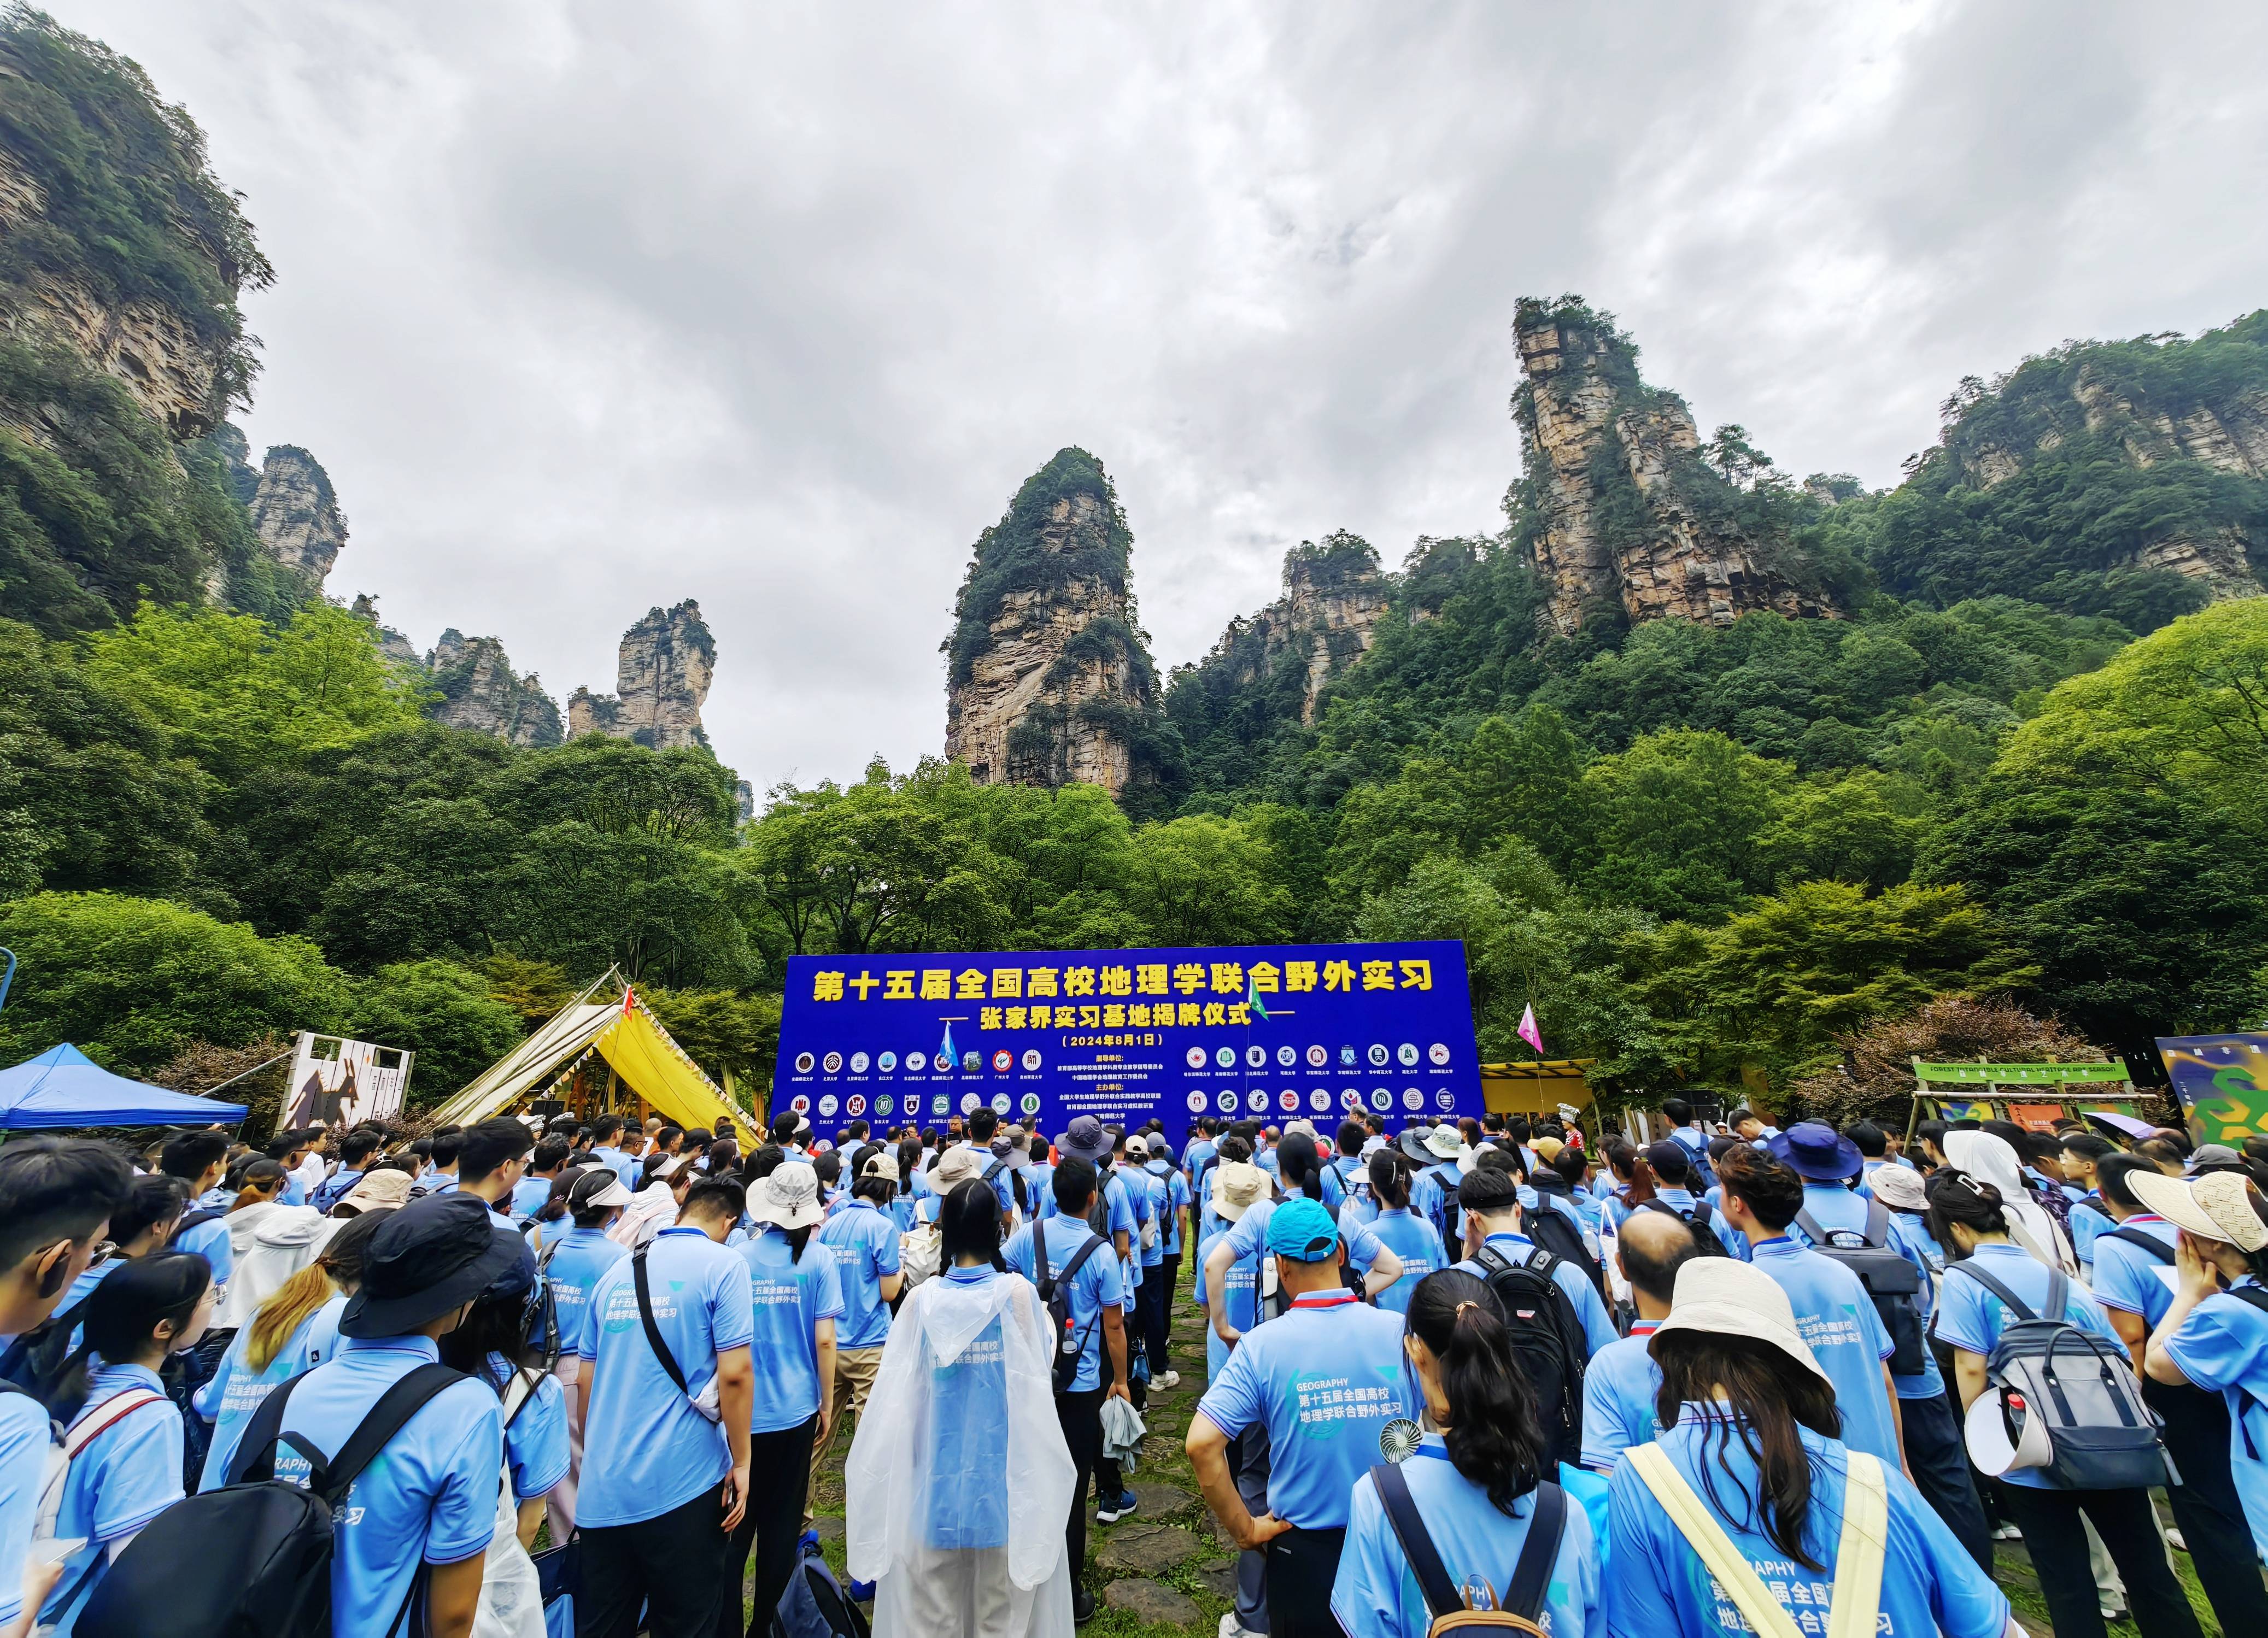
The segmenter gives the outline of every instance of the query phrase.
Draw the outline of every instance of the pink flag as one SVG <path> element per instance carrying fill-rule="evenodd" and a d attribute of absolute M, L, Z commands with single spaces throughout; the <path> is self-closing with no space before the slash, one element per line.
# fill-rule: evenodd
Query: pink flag
<path fill-rule="evenodd" d="M 1532 1003 L 1524 1006 L 1523 1015 L 1516 1032 L 1519 1037 L 1533 1047 L 1540 1056 L 1544 1049 Z"/>

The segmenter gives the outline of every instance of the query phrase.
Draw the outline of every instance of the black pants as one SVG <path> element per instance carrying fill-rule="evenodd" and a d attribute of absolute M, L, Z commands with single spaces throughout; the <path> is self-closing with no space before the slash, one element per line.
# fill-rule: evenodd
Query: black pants
<path fill-rule="evenodd" d="M 1125 1487 L 1121 1466 L 1117 1459 L 1102 1456 L 1099 1417 L 1102 1394 L 1116 1380 L 1114 1363 L 1106 1341 L 1098 1350 L 1100 1357 L 1099 1386 L 1095 1392 L 1096 1427 L 1096 1453 L 1094 1466 L 1099 1501 L 1103 1498 L 1116 1499 L 1123 1494 Z M 1130 1371 L 1130 1351 L 1134 1339 L 1129 1336 Z"/>
<path fill-rule="evenodd" d="M 1105 1390 L 1100 1385 L 1094 1389 L 1056 1395 L 1056 1404 L 1060 1425 L 1075 1467 L 1075 1481 L 1065 1531 L 1068 1558 L 1075 1585 L 1083 1582 L 1087 1525 L 1086 1511 L 1090 1479 L 1100 1461 L 1102 1441 L 1100 1411 Z"/>
<path fill-rule="evenodd" d="M 1345 1538 L 1345 1529 L 1307 1530 L 1294 1528 L 1267 1544 L 1267 1602 L 1270 1638 L 1344 1638 L 1329 1605 Z"/>
<path fill-rule="evenodd" d="M 1992 1538 L 1970 1473 L 1962 1428 L 1953 1414 L 1947 1394 L 1925 1399 L 1900 1399 L 1899 1405 L 1906 1462 L 1917 1487 L 1962 1546 L 1989 1576 L 1994 1568 Z"/>
<path fill-rule="evenodd" d="M 732 1534 L 726 1556 L 725 1583 L 715 1627 L 716 1638 L 742 1638 L 743 1627 L 753 1638 L 767 1638 L 775 1611 L 795 1570 L 817 1421 L 816 1415 L 792 1428 L 750 1436 L 750 1495 L 740 1522 Z M 751 1617 L 743 1622 L 740 1592 L 752 1544 L 756 1561 Z"/>
<path fill-rule="evenodd" d="M 1167 1259 L 1145 1271 L 1140 1297 L 1145 1349 L 1153 1385 L 1166 1372 L 1172 1295 L 1178 1259 Z"/>
<path fill-rule="evenodd" d="M 2268 1590 L 2257 1560 L 2254 1540 L 2231 1474 L 2231 1423 L 2221 1394 L 2144 1377 L 2144 1399 L 2164 1421 L 2164 1441 L 2183 1482 L 2168 1487 L 2168 1499 L 2200 1583 L 2225 1634 L 2268 1633 Z"/>
<path fill-rule="evenodd" d="M 658 1517 L 626 1525 L 580 1529 L 580 1586 L 575 1599 L 577 1638 L 630 1638 L 638 1628 L 641 1605 L 647 1612 L 646 1629 L 653 1638 L 711 1638 L 725 1583 L 726 1539 L 720 1487 L 706 1489 L 693 1499 Z"/>
<path fill-rule="evenodd" d="M 2057 1638 L 2106 1638 L 2080 1515 L 2092 1521 L 2125 1584 L 2132 1618 L 2144 1638 L 2200 1638 L 2201 1628 L 2169 1562 L 2147 1492 L 2139 1488 L 2094 1491 L 2050 1490 L 2004 1483 L 1999 1485 L 2001 1510 L 2021 1530 L 2039 1581 Z"/>

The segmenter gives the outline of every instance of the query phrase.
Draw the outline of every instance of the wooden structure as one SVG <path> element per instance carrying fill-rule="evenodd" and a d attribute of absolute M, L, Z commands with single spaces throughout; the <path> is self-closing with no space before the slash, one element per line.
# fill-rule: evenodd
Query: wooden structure
<path fill-rule="evenodd" d="M 1909 1143 L 1922 1120 L 2007 1120 L 2029 1130 L 2051 1131 L 2059 1119 L 2081 1120 L 2088 1111 L 2135 1117 L 2143 1098 L 2132 1084 L 2125 1066 L 2118 1061 L 1998 1063 L 1984 1061 L 1927 1063 L 1917 1057 L 1911 1060 L 1917 1083 L 1906 1135 Z"/>

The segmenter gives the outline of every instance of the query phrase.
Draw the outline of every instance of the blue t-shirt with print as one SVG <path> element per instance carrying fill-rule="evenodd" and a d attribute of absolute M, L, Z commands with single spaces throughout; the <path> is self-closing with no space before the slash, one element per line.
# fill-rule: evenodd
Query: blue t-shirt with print
<path fill-rule="evenodd" d="M 1618 1340 L 1618 1334 L 1595 1286 L 1572 1264 L 1562 1258 L 1557 1260 L 1550 1276 L 1570 1301 L 1593 1355 Z M 1525 1266 L 1537 1249 L 1524 1235 L 1499 1232 L 1488 1235 L 1484 1243 L 1515 1266 Z M 1468 1259 L 1453 1266 L 1484 1281 L 1487 1276 L 1476 1260 Z"/>
<path fill-rule="evenodd" d="M 1080 1341 L 1080 1361 L 1070 1391 L 1086 1392 L 1101 1385 L 1104 1310 L 1122 1306 L 1122 1265 L 1106 1244 L 1087 1258 L 1070 1283 L 1068 1299 L 1073 1332 Z M 1097 1238 L 1084 1222 L 1057 1214 L 1041 1223 L 1027 1224 L 1012 1236 L 1001 1252 L 1005 1265 L 1038 1286 L 1041 1278 L 1036 1267 L 1035 1238 L 1043 1235 L 1049 1276 L 1058 1280 L 1086 1241 Z"/>
<path fill-rule="evenodd" d="M 1822 1229 L 1831 1233 L 1845 1230 L 1865 1231 L 1869 1213 L 1869 1197 L 1837 1186 L 1806 1183 L 1804 1193 L 1804 1208 Z M 1889 1248 L 1896 1251 L 1919 1274 L 1919 1287 L 1913 1301 L 1925 1329 L 1931 1311 L 1933 1286 L 1932 1267 L 1925 1252 L 1910 1239 L 1897 1213 L 1885 1211 Z M 1944 1394 L 1946 1387 L 1933 1356 L 1925 1347 L 1920 1370 L 1893 1376 L 1894 1386 L 1900 1399 L 1924 1399 Z M 1789 1226 L 1788 1237 L 1807 1246 L 1812 1242 L 1799 1223 Z"/>
<path fill-rule="evenodd" d="M 212 1431 L 197 1487 L 200 1493 L 222 1488 L 244 1431 L 262 1402 L 277 1387 L 335 1355 L 341 1341 L 337 1327 L 348 1299 L 337 1295 L 301 1322 L 261 1371 L 253 1372 L 247 1359 L 253 1327 L 239 1328 L 210 1380 L 197 1392 L 193 1403 L 198 1414 L 212 1423 Z"/>
<path fill-rule="evenodd" d="M 421 1407 L 353 1484 L 337 1519 L 331 1574 L 333 1638 L 384 1638 L 392 1631 L 421 1565 L 454 1563 L 487 1550 L 496 1527 L 503 1447 L 501 1406 L 493 1389 L 470 1378 L 450 1385 Z M 328 1457 L 335 1456 L 387 1389 L 422 1364 L 438 1363 L 438 1345 L 429 1338 L 409 1336 L 372 1340 L 346 1339 L 333 1359 L 310 1371 L 294 1388 L 282 1421 L 284 1431 L 299 1434 Z M 304 1484 L 308 1475 L 307 1461 L 288 1444 L 278 1444 L 276 1476 Z"/>
<path fill-rule="evenodd" d="M 1417 1416 L 1419 1408 L 1404 1366 L 1402 1317 L 1359 1303 L 1350 1291 L 1310 1292 L 1294 1299 L 1286 1313 L 1245 1333 L 1200 1401 L 1197 1411 L 1232 1440 L 1256 1422 L 1267 1429 L 1271 1462 L 1267 1496 L 1270 1512 L 1300 1529 L 1324 1530 L 1345 1527 L 1351 1488 L 1381 1459 L 1380 1434 L 1389 1421 Z"/>
<path fill-rule="evenodd" d="M 1368 1227 L 1356 1232 L 1369 1235 L 1401 1259 L 1404 1270 L 1394 1283 L 1379 1293 L 1374 1300 L 1379 1308 L 1406 1315 L 1418 1282 L 1443 1265 L 1444 1249 L 1432 1226 L 1404 1208 L 1381 1210 Z M 1351 1200 L 1341 1214 L 1353 1208 Z"/>
<path fill-rule="evenodd" d="M 2051 1271 L 2017 1245 L 2005 1241 L 1979 1243 L 1970 1259 L 1951 1263 L 1943 1275 L 1931 1333 L 1954 1348 L 1987 1356 L 2012 1317 L 2004 1304 L 1978 1282 L 1960 1272 L 1967 1260 L 1987 1271 L 2036 1314 L 2045 1304 Z M 2110 1341 L 2115 1348 L 2124 1349 L 2103 1311 L 2080 1282 L 2068 1280 L 2065 1318 L 2073 1325 Z M 2015 1469 L 2001 1476 L 2003 1482 L 2038 1488 L 2054 1488 L 2050 1480 L 2035 1469 Z"/>
<path fill-rule="evenodd" d="M 514 1186 L 510 1200 L 509 1215 L 516 1222 L 526 1218 L 540 1210 L 549 1200 L 553 1179 L 538 1177 L 524 1176 Z"/>
<path fill-rule="evenodd" d="M 751 1431 L 762 1434 L 796 1427 L 818 1414 L 822 1397 L 818 1370 L 816 1326 L 821 1321 L 840 1318 L 845 1309 L 834 1252 L 815 1230 L 806 1241 L 802 1259 L 795 1259 L 787 1231 L 768 1225 L 738 1249 L 750 1278 L 755 1380 Z"/>
<path fill-rule="evenodd" d="M 1650 1355 L 1650 1341 L 1658 1321 L 1634 1324 L 1631 1333 L 1592 1355 L 1584 1379 L 1581 1466 L 1610 1474 L 1624 1450 L 1654 1440 L 1660 1431 L 1655 1404 L 1661 1383 L 1660 1369 Z"/>
<path fill-rule="evenodd" d="M 1788 1296 L 1800 1333 L 1834 1385 L 1843 1421 L 1843 1442 L 1895 1465 L 1901 1462 L 1897 1429 L 1882 1368 L 1896 1348 L 1873 1302 L 1856 1274 L 1783 1234 L 1753 1246 L 1753 1265 L 1771 1277 Z"/>
<path fill-rule="evenodd" d="M 1191 1199 L 1186 1178 L 1167 1162 L 1153 1159 L 1145 1169 L 1161 1196 L 1158 1202 L 1160 1257 L 1182 1255 L 1184 1215 Z"/>
<path fill-rule="evenodd" d="M 2231 1416 L 2232 1475 L 2259 1553 L 2268 1554 L 2268 1312 L 2225 1290 L 2204 1300 L 2194 1308 L 2164 1345 L 2166 1353 L 2193 1385 L 2222 1393 Z M 2235 1282 L 2236 1288 L 2260 1289 L 2261 1282 L 2249 1274 Z"/>
<path fill-rule="evenodd" d="M 1007 1543 L 1009 1453 L 1000 1412 L 1006 1392 L 1005 1347 L 999 1318 L 984 1326 L 950 1363 L 928 1357 L 931 1448 L 926 1465 L 927 1489 L 923 1509 L 924 1546 L 939 1550 L 972 1550 L 1004 1547 Z M 939 1278 L 948 1286 L 983 1289 L 1000 1277 L 988 1266 L 947 1268 Z"/>
<path fill-rule="evenodd" d="M 580 1353 L 589 1315 L 591 1296 L 602 1274 L 630 1254 L 628 1248 L 608 1238 L 604 1229 L 572 1227 L 559 1238 L 543 1269 L 552 1297 L 563 1356 Z"/>
<path fill-rule="evenodd" d="M 184 1436 L 180 1412 L 166 1399 L 158 1373 L 138 1365 L 102 1366 L 92 1371 L 89 1396 L 72 1424 L 74 1428 L 101 1419 L 105 1403 L 130 1390 L 145 1390 L 160 1397 L 133 1409 L 88 1443 L 66 1470 L 55 1531 L 56 1539 L 84 1538 L 85 1544 L 65 1561 L 62 1575 L 42 1607 L 40 1623 L 55 1628 L 58 1638 L 70 1631 L 107 1568 L 107 1544 L 135 1533 L 182 1497 Z M 20 1583 L 20 1565 L 12 1573 Z"/>
<path fill-rule="evenodd" d="M 505 1459 L 512 1473 L 514 1499 L 524 1502 L 546 1495 L 567 1476 L 571 1461 L 564 1393 L 556 1375 L 528 1370 L 533 1385 L 504 1425 Z M 501 1355 L 490 1355 L 486 1364 L 490 1385 L 501 1397 L 510 1383 L 513 1365 Z"/>
<path fill-rule="evenodd" d="M 0 1566 L 23 1567 L 33 1535 L 47 1451 L 51 1445 L 50 1420 L 43 1405 L 27 1395 L 0 1392 Z M 22 1612 L 23 1592 L 21 1573 L 0 1576 L 0 1627 L 13 1622 Z"/>
<path fill-rule="evenodd" d="M 880 1347 L 887 1336 L 892 1315 L 880 1291 L 880 1279 L 902 1272 L 899 1230 L 894 1219 L 865 1199 L 855 1199 L 821 1227 L 817 1235 L 835 1255 L 843 1311 L 837 1326 L 836 1342 L 840 1349 Z"/>
<path fill-rule="evenodd" d="M 1257 1254 L 1232 1262 L 1224 1282 L 1227 1323 L 1241 1333 L 1258 1324 L 1257 1288 L 1260 1259 Z M 1194 1275 L 1193 1302 L 1207 1318 L 1205 1327 L 1209 1381 L 1217 1380 L 1230 1357 L 1231 1345 L 1222 1340 L 1210 1322 L 1210 1297 L 1204 1267 L 1216 1245 L 1226 1242 L 1226 1223 L 1201 1243 Z"/>
<path fill-rule="evenodd" d="M 1772 1541 L 1752 1499 L 1759 1493 L 1757 1468 L 1739 1429 L 1711 1425 L 1707 1407 L 1689 1403 L 1658 1443 L 1768 1590 L 1803 1632 L 1823 1633 L 1833 1592 L 1833 1567 L 1847 1483 L 1848 1447 L 1805 1428 L 1798 1430 L 1809 1461 L 1812 1486 L 1805 1530 L 1806 1554 L 1822 1570 L 1795 1561 Z M 1607 1632 L 1614 1638 L 1750 1638 L 1745 1620 L 1730 1600 L 1717 1596 L 1713 1577 L 1631 1463 L 1623 1462 L 1610 1479 Z M 1882 1464 L 1889 1503 L 1889 1530 L 1874 1634 L 1887 1638 L 2001 1638 L 2010 1620 L 2007 1600 L 1892 1459 Z"/>
<path fill-rule="evenodd" d="M 1485 1580 L 1500 1602 L 1526 1543 L 1535 1503 L 1533 1491 L 1513 1500 L 1510 1516 L 1495 1505 L 1484 1487 L 1455 1471 L 1440 1435 L 1428 1433 L 1399 1470 L 1453 1587 L 1462 1587 L 1472 1576 Z M 1433 1619 L 1373 1483 L 1366 1477 L 1352 1487 L 1348 1527 L 1329 1602 L 1341 1629 L 1369 1638 L 1426 1638 Z M 1599 1548 L 1584 1508 L 1570 1504 L 1565 1512 L 1557 1552 L 1546 1584 L 1540 1623 L 1553 1638 L 1581 1638 L 1600 1630 L 1602 1590 Z"/>
<path fill-rule="evenodd" d="M 675 1226 L 659 1230 L 646 1251 L 655 1322 L 688 1385 L 681 1393 L 653 1354 L 638 1312 L 632 1259 L 625 1258 L 604 1273 L 594 1288 L 578 1351 L 593 1373 L 584 1416 L 585 1455 L 578 1478 L 578 1519 L 585 1528 L 634 1524 L 667 1512 L 723 1482 L 732 1466 L 723 1429 L 703 1416 L 691 1401 L 715 1374 L 718 1354 L 750 1344 L 754 1335 L 749 1269 L 739 1252 L 715 1243 L 697 1227 Z"/>

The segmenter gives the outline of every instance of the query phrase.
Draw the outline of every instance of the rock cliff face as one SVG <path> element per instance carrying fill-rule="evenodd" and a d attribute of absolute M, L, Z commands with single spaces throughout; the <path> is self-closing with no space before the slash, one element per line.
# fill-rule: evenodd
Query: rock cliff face
<path fill-rule="evenodd" d="M 269 552 L 281 562 L 310 577 L 318 586 L 328 575 L 347 540 L 347 528 L 326 471 L 309 452 L 296 446 L 280 445 L 269 449 L 248 509 L 254 529 Z"/>
<path fill-rule="evenodd" d="M 709 745 L 699 715 L 712 681 L 716 646 L 696 601 L 688 599 L 666 611 L 657 606 L 624 633 L 618 653 L 617 691 L 614 695 L 597 695 L 579 687 L 569 701 L 568 731 L 572 738 L 593 732 L 627 738 L 655 749 Z"/>
<path fill-rule="evenodd" d="M 2031 362 L 2003 382 L 1994 400 L 1977 397 L 1973 378 L 1946 408 L 1964 412 L 1944 441 L 1968 483 L 1981 489 L 1998 488 L 2067 444 L 2090 438 L 2115 449 L 2134 467 L 2149 469 L 2187 459 L 2219 474 L 2257 481 L 2268 478 L 2268 392 L 2240 378 L 2198 394 L 2193 382 L 2183 382 L 2176 402 L 2160 402 L 2145 384 L 2117 368 L 2140 342 L 2073 350 Z M 2250 554 L 2266 545 L 2240 524 L 2205 527 L 2176 526 L 2154 532 L 2110 569 L 2167 569 L 2201 583 L 2215 601 L 2264 595 Z M 2176 339 L 2167 352 L 2188 346 Z"/>
<path fill-rule="evenodd" d="M 0 280 L 0 327 L 20 339 L 60 343 L 122 382 L 147 412 L 176 438 L 191 438 L 210 430 L 221 417 L 227 349 L 201 337 L 197 326 L 182 311 L 153 298 L 117 297 L 101 289 L 93 279 L 33 265 L 15 279 Z M 48 194 L 14 152 L 0 147 L 0 254 L 10 243 L 48 225 Z"/>
<path fill-rule="evenodd" d="M 559 711 L 533 672 L 523 678 L 514 673 L 499 640 L 492 636 L 468 638 L 453 628 L 446 630 L 423 664 L 432 683 L 440 692 L 441 702 L 431 714 L 443 724 L 490 735 L 521 746 L 541 748 L 563 742 Z"/>
<path fill-rule="evenodd" d="M 1322 687 L 1367 652 L 1388 608 L 1388 589 L 1375 552 L 1366 542 L 1342 530 L 1318 542 L 1304 542 L 1286 555 L 1283 573 L 1284 596 L 1250 617 L 1233 621 L 1201 667 L 1218 672 L 1226 687 L 1240 687 L 1270 685 L 1284 672 L 1286 688 L 1296 687 L 1300 720 L 1312 726 Z"/>
<path fill-rule="evenodd" d="M 423 671 L 424 664 L 410 639 L 401 632 L 383 623 L 379 615 L 376 599 L 366 593 L 358 593 L 350 606 L 350 613 L 365 621 L 377 629 L 380 653 L 390 662 Z"/>
<path fill-rule="evenodd" d="M 1550 591 L 1549 621 L 1561 634 L 1572 634 L 1596 614 L 1617 609 L 1632 621 L 1671 616 L 1722 625 L 1755 608 L 1793 615 L 1833 613 L 1822 595 L 1803 589 L 1793 576 L 1793 553 L 1786 538 L 1758 538 L 1735 518 L 1739 490 L 1703 460 L 1692 416 L 1675 393 L 1647 387 L 1638 376 L 1635 349 L 1606 317 L 1570 297 L 1555 305 L 1526 298 L 1518 305 L 1515 330 L 1525 378 L 1513 403 L 1522 435 L 1525 479 L 1516 489 L 1515 524 Z"/>
<path fill-rule="evenodd" d="M 955 630 L 941 647 L 948 657 L 947 757 L 967 765 L 978 781 L 1057 786 L 1076 782 L 1101 785 L 1117 797 L 1153 774 L 1162 723 L 1155 670 L 1138 628 L 1130 580 L 1130 533 L 1100 460 L 1082 450 L 1066 447 L 1024 483 L 1000 521 L 980 534 L 957 601 Z"/>

